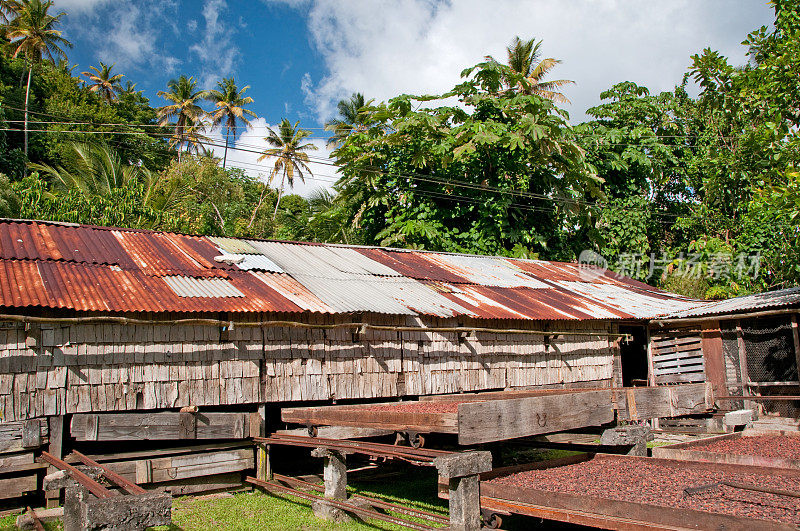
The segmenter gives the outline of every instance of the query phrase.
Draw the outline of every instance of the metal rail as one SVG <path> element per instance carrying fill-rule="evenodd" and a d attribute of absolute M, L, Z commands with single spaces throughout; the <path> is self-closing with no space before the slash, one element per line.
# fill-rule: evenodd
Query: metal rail
<path fill-rule="evenodd" d="M 41 459 L 61 470 L 68 472 L 72 478 L 84 487 L 91 493 L 99 498 L 108 498 L 118 494 L 106 488 L 105 487 L 75 467 L 56 457 L 45 451 L 42 451 Z"/>
<path fill-rule="evenodd" d="M 388 444 L 362 441 L 344 440 L 280 434 L 274 434 L 268 437 L 254 437 L 253 440 L 260 443 L 313 448 L 321 447 L 347 453 L 356 453 L 376 457 L 396 458 L 419 466 L 432 466 L 435 458 L 453 453 L 446 451 L 421 448 L 402 447 Z"/>
<path fill-rule="evenodd" d="M 357 506 L 343 501 L 326 498 L 314 495 L 286 486 L 271 482 L 267 482 L 253 477 L 248 476 L 245 481 L 258 486 L 274 494 L 277 492 L 283 494 L 288 494 L 308 501 L 324 503 L 340 509 L 344 511 L 353 513 L 357 515 L 380 520 L 420 531 L 432 531 L 443 528 L 434 527 L 402 519 L 373 510 Z"/>
<path fill-rule="evenodd" d="M 449 518 L 439 514 L 423 510 L 406 507 L 381 500 L 357 494 L 352 494 L 351 498 L 363 500 L 373 506 L 414 517 L 427 520 L 445 525 L 449 524 Z M 278 481 L 292 485 L 312 489 L 319 492 L 324 492 L 324 487 L 296 478 L 273 473 L 273 478 Z"/>
<path fill-rule="evenodd" d="M 72 453 L 79 460 L 86 465 L 102 469 L 104 477 L 129 493 L 134 495 L 145 494 L 147 491 L 135 483 L 112 471 L 74 449 Z"/>

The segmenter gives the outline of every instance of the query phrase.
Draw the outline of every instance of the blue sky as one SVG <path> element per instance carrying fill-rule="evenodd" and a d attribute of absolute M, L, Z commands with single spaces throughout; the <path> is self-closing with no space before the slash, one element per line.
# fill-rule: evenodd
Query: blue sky
<path fill-rule="evenodd" d="M 577 81 L 564 92 L 573 102 L 566 107 L 575 123 L 584 120 L 586 108 L 599 103 L 599 93 L 618 81 L 633 80 L 655 91 L 670 90 L 687 69 L 690 55 L 710 46 L 741 64 L 745 50 L 740 44 L 748 32 L 772 20 L 772 11 L 764 0 L 746 0 L 450 0 L 55 0 L 56 7 L 67 12 L 63 30 L 75 46 L 68 54 L 77 74 L 100 61 L 111 63 L 159 106 L 162 100 L 155 93 L 179 74 L 193 75 L 208 89 L 223 77 L 234 75 L 238 83 L 251 85 L 252 108 L 260 117 L 252 130 L 241 133 L 238 147 L 262 147 L 266 127 L 285 117 L 313 130 L 319 157 L 327 157 L 321 126 L 335 113 L 335 102 L 357 90 L 381 101 L 401 93 L 442 93 L 454 85 L 462 68 L 479 62 L 487 53 L 502 59 L 505 47 L 514 35 L 544 38 L 544 54 L 564 60 L 553 75 Z M 266 173 L 267 163 L 256 163 L 257 154 L 241 151 L 228 158 L 254 175 Z M 314 166 L 315 179 L 295 190 L 304 194 L 317 186 L 328 186 L 335 177 L 332 167 Z"/>

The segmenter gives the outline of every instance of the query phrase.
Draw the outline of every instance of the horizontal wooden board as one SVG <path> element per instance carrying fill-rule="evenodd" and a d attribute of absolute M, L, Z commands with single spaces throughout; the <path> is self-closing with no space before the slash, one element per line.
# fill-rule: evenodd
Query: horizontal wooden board
<path fill-rule="evenodd" d="M 422 432 L 453 433 L 457 432 L 455 413 L 440 413 L 400 411 L 392 411 L 387 408 L 377 409 L 371 409 L 369 405 L 337 406 L 302 408 L 286 408 L 281 411 L 281 419 L 285 422 L 309 425 L 345 426 L 377 428 L 398 431 L 406 431 L 410 430 Z"/>
<path fill-rule="evenodd" d="M 7 499 L 19 497 L 28 492 L 32 492 L 37 490 L 37 474 L 18 477 L 4 478 L 0 478 L 0 499 Z"/>
<path fill-rule="evenodd" d="M 612 392 L 608 390 L 576 392 L 551 396 L 530 397 L 463 403 L 458 406 L 458 435 L 460 444 L 467 445 L 510 439 L 604 424 L 614 421 Z"/>
<path fill-rule="evenodd" d="M 625 390 L 615 391 L 616 402 L 618 410 L 618 418 L 622 420 L 641 420 L 655 418 L 673 417 L 708 412 L 713 406 L 713 394 L 709 383 L 696 383 L 670 386 L 662 386 L 636 387 Z M 630 402 L 629 397 L 634 397 Z"/>
<path fill-rule="evenodd" d="M 207 452 L 154 458 L 104 463 L 104 466 L 128 479 L 140 484 L 156 483 L 237 472 L 254 468 L 254 452 L 252 448 L 242 448 L 232 450 Z"/>
<path fill-rule="evenodd" d="M 70 428 L 71 435 L 78 441 L 154 440 L 178 440 L 187 438 L 185 426 L 180 423 L 181 413 L 173 412 L 145 413 L 132 413 L 77 414 L 73 416 Z M 245 413 L 201 413 L 196 414 L 194 437 L 187 437 L 198 439 L 241 439 L 249 437 L 249 415 Z"/>
<path fill-rule="evenodd" d="M 48 429 L 48 425 L 45 419 L 32 419 L 27 421 L 0 422 L 0 453 L 13 452 L 17 452 L 25 450 L 38 448 L 47 443 Z"/>

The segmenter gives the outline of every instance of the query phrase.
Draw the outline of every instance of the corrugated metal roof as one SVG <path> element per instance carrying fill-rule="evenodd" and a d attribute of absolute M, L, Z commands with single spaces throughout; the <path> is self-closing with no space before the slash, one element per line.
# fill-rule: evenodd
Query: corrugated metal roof
<path fill-rule="evenodd" d="M 575 264 L 380 248 L 192 236 L 161 232 L 82 226 L 34 221 L 0 220 L 0 306 L 69 308 L 80 311 L 261 312 L 370 312 L 406 315 L 464 316 L 510 319 L 645 319 L 692 308 L 703 302 L 669 294 L 633 280 L 602 270 L 587 270 Z"/>
<path fill-rule="evenodd" d="M 248 271 L 253 270 L 283 273 L 284 270 L 263 254 L 232 254 L 224 253 L 215 258 L 215 262 L 229 263 L 236 266 L 239 269 Z"/>
<path fill-rule="evenodd" d="M 166 276 L 162 278 L 173 291 L 180 297 L 206 297 L 213 298 L 236 297 L 244 297 L 244 294 L 231 284 L 229 280 L 218 278 L 197 278 L 182 276 Z"/>
<path fill-rule="evenodd" d="M 667 316 L 671 318 L 679 318 L 744 313 L 762 310 L 788 308 L 800 305 L 800 287 L 785 289 L 738 297 L 720 301 L 707 302 L 690 310 L 679 311 Z"/>

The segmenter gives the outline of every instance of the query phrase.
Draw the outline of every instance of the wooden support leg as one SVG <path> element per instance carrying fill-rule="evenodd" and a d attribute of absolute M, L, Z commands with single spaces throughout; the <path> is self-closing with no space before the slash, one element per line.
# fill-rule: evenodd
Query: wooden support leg
<path fill-rule="evenodd" d="M 324 498 L 346 501 L 347 497 L 346 486 L 347 488 L 347 473 L 345 456 L 341 453 L 336 451 L 324 448 L 317 448 L 312 451 L 312 456 L 324 458 Z M 338 521 L 345 521 L 350 519 L 342 510 L 320 502 L 316 502 L 313 506 L 314 513 L 319 517 L 324 519 Z"/>
<path fill-rule="evenodd" d="M 481 526 L 480 485 L 479 473 L 491 471 L 492 465 L 491 452 L 481 451 L 479 452 L 467 452 L 448 455 L 434 459 L 434 463 L 440 475 L 449 481 L 449 493 L 450 531 L 479 531 Z"/>
<path fill-rule="evenodd" d="M 63 416 L 53 416 L 49 418 L 49 441 L 48 452 L 59 459 L 63 458 L 63 437 L 65 425 Z M 52 508 L 60 505 L 60 499 L 61 489 L 51 490 L 46 491 L 46 504 L 47 508 Z M 56 472 L 56 468 L 49 466 L 48 473 Z"/>
<path fill-rule="evenodd" d="M 256 446 L 256 477 L 261 480 L 269 482 L 272 478 L 272 473 L 270 457 L 270 445 L 259 442 Z M 257 413 L 252 415 L 251 420 L 251 436 L 257 436 L 262 437 L 266 436 L 266 405 L 260 405 Z"/>

